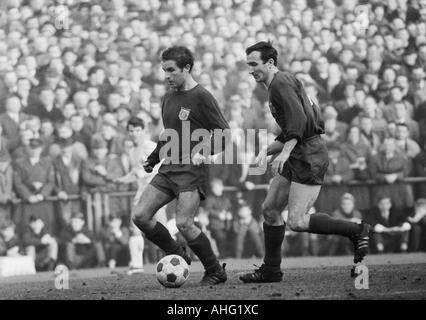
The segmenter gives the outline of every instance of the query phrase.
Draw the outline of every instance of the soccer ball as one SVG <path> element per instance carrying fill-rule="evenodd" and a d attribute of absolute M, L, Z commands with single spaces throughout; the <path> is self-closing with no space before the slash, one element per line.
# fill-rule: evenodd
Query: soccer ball
<path fill-rule="evenodd" d="M 156 270 L 156 276 L 159 283 L 166 287 L 171 288 L 177 288 L 183 285 L 186 281 L 189 275 L 189 268 L 186 262 L 181 256 L 177 255 L 169 255 L 164 257 L 157 263 Z"/>

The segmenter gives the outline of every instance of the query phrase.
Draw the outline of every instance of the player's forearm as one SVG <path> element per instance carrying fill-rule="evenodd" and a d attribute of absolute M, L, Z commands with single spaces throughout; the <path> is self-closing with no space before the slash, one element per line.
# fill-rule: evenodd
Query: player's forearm
<path fill-rule="evenodd" d="M 267 147 L 267 155 L 273 155 L 281 152 L 284 146 L 285 145 L 281 142 L 276 140 L 274 142 Z"/>
<path fill-rule="evenodd" d="M 153 167 L 158 163 L 161 161 L 160 156 L 160 150 L 163 145 L 162 140 L 158 141 L 157 145 L 153 152 L 147 157 L 147 160 L 152 167 Z"/>
<path fill-rule="evenodd" d="M 282 149 L 281 154 L 290 155 L 292 151 L 296 145 L 297 143 L 297 139 L 293 138 L 295 139 L 288 140 L 284 145 Z"/>

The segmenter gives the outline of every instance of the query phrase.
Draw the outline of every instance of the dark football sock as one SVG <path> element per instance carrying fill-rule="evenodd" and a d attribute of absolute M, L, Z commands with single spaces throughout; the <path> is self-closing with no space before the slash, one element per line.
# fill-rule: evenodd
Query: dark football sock
<path fill-rule="evenodd" d="M 348 237 L 358 234 L 361 230 L 360 224 L 340 219 L 333 218 L 326 214 L 322 213 L 317 213 L 310 216 L 309 228 L 309 232 L 313 233 L 322 234 L 329 234 L 340 235 Z"/>
<path fill-rule="evenodd" d="M 213 252 L 210 242 L 206 236 L 202 231 L 199 236 L 192 240 L 188 241 L 188 245 L 195 254 L 200 260 L 206 270 L 211 270 L 216 268 L 220 266 L 216 256 Z"/>
<path fill-rule="evenodd" d="M 153 230 L 145 234 L 146 238 L 162 249 L 167 255 L 171 254 L 175 254 L 182 255 L 183 249 L 171 236 L 169 232 L 166 227 L 159 222 L 157 222 Z M 135 222 L 135 223 L 137 227 L 137 222 Z"/>
<path fill-rule="evenodd" d="M 285 231 L 285 225 L 276 226 L 272 226 L 265 223 L 263 223 L 264 234 L 265 250 L 265 255 L 264 262 L 266 266 L 271 267 L 275 267 L 279 268 L 281 263 L 282 255 L 281 253 L 282 243 L 284 239 Z"/>

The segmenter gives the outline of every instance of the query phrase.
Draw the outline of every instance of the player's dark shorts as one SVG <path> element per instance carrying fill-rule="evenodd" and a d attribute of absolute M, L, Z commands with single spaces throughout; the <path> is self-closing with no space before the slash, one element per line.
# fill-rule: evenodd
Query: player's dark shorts
<path fill-rule="evenodd" d="M 313 185 L 322 185 L 324 181 L 324 177 L 328 167 L 329 161 L 327 149 L 325 143 L 319 135 L 308 138 L 296 146 L 284 166 L 283 172 L 280 174 L 290 181 L 302 184 Z"/>
<path fill-rule="evenodd" d="M 196 167 L 191 165 L 191 170 L 180 170 L 181 168 L 162 170 L 164 168 L 160 168 L 159 173 L 151 180 L 150 184 L 159 190 L 173 197 L 177 197 L 182 192 L 198 190 L 200 196 L 200 200 L 204 200 L 206 196 L 207 186 L 207 171 L 205 165 L 203 165 Z"/>

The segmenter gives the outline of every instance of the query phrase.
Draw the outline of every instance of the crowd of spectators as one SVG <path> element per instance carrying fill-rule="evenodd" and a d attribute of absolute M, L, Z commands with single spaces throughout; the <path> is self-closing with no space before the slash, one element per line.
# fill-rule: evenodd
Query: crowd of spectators
<path fill-rule="evenodd" d="M 321 191 L 315 210 L 335 215 L 372 221 L 378 234 L 373 245 L 378 252 L 389 250 L 403 251 L 425 249 L 426 202 L 420 198 L 426 198 L 426 183 L 413 185 L 402 182 L 407 177 L 426 177 L 426 0 L 359 1 L 355 0 L 296 0 L 288 1 L 260 0 L 109 0 L 9 0 L 0 2 L 0 222 L 1 226 L 0 255 L 43 252 L 37 261 L 49 268 L 59 256 L 77 266 L 108 262 L 113 268 L 119 254 L 118 248 L 128 243 L 129 233 L 121 230 L 128 225 L 129 204 L 126 199 L 110 198 L 111 221 L 103 221 L 103 231 L 93 235 L 84 224 L 84 202 L 71 197 L 87 193 L 102 193 L 133 190 L 134 186 L 117 183 L 117 179 L 130 171 L 129 153 L 134 146 L 126 135 L 126 122 L 133 116 L 141 118 L 152 140 L 156 142 L 162 129 L 161 98 L 167 90 L 159 57 L 162 50 L 173 45 L 186 46 L 194 52 L 196 59 L 192 73 L 195 79 L 215 96 L 232 129 L 237 159 L 257 152 L 258 145 L 248 145 L 245 151 L 238 147 L 246 129 L 267 129 L 269 141 L 280 132 L 268 109 L 266 90 L 249 76 L 245 63 L 245 48 L 258 41 L 271 40 L 279 52 L 278 68 L 294 73 L 302 81 L 310 98 L 320 106 L 325 124 L 324 138 L 329 146 L 330 165 L 326 177 L 327 187 Z M 211 165 L 211 193 L 203 206 L 199 222 L 216 242 L 220 256 L 262 255 L 261 234 L 261 205 L 266 191 L 253 191 L 255 184 L 268 184 L 271 175 L 249 176 L 246 165 Z M 320 240 L 328 245 L 318 247 L 319 237 L 289 234 L 287 241 L 300 243 L 299 254 L 313 254 L 347 252 L 346 245 L 333 238 Z M 398 245 L 389 248 L 388 235 L 399 235 Z M 377 185 L 347 184 L 351 180 L 376 181 Z M 223 186 L 235 186 L 238 192 L 223 192 Z M 44 201 L 54 195 L 61 201 Z M 173 210 L 168 210 L 169 218 L 173 217 Z M 260 137 L 259 144 L 267 143 Z"/>

